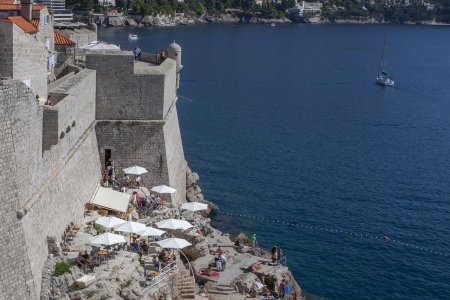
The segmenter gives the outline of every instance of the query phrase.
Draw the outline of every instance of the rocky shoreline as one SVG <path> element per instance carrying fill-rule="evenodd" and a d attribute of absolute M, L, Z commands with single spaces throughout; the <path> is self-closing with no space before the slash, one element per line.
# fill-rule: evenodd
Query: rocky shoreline
<path fill-rule="evenodd" d="M 63 251 L 57 238 L 49 238 L 48 242 L 50 254 L 43 271 L 41 299 L 50 300 L 76 300 L 91 299 L 95 300 L 118 299 L 132 300 L 143 299 L 159 300 L 184 299 L 243 300 L 256 295 L 254 288 L 255 282 L 262 282 L 270 291 L 278 291 L 279 285 L 286 281 L 291 287 L 291 293 L 286 299 L 304 299 L 301 289 L 286 265 L 281 263 L 271 264 L 271 254 L 262 249 L 248 246 L 248 238 L 242 233 L 233 237 L 210 226 L 211 219 L 207 216 L 218 207 L 205 199 L 198 184 L 199 176 L 188 168 L 186 176 L 187 201 L 208 203 L 208 210 L 202 213 L 179 210 L 171 205 L 142 214 L 133 213 L 133 218 L 138 222 L 151 225 L 158 220 L 178 216 L 196 225 L 196 230 L 167 230 L 170 235 L 185 239 L 192 244 L 176 257 L 177 267 L 167 272 L 164 279 L 153 285 L 146 280 L 146 273 L 159 271 L 162 275 L 164 269 L 155 269 L 151 256 L 125 250 L 117 251 L 107 264 L 101 263 L 89 272 L 76 266 L 75 259 L 79 252 L 95 252 L 90 243 L 90 237 L 97 234 L 99 229 L 92 223 L 98 216 L 96 211 L 81 222 L 79 231 L 70 246 L 70 250 Z M 228 259 L 225 267 L 217 278 L 202 275 L 200 271 L 212 263 L 219 251 L 224 251 Z M 144 186 L 138 189 L 129 189 L 128 193 L 137 192 L 143 196 L 150 194 Z M 85 275 L 95 277 L 90 284 L 80 284 L 80 281 Z M 232 246 L 237 237 L 242 243 L 242 251 Z M 56 270 L 64 265 L 67 269 L 62 274 Z M 263 288 L 257 292 L 263 293 Z"/>
<path fill-rule="evenodd" d="M 107 15 L 95 18 L 82 16 L 76 16 L 75 19 L 86 22 L 95 22 L 98 26 L 109 27 L 163 27 L 215 23 L 243 23 L 284 24 L 293 23 L 287 18 L 278 18 L 274 19 L 261 17 L 256 14 L 238 10 L 230 10 L 225 13 L 213 15 L 205 14 L 199 16 L 184 14 L 169 15 L 159 14 L 154 16 L 148 15 L 123 15 L 119 14 L 115 15 Z"/>
<path fill-rule="evenodd" d="M 229 9 L 224 13 L 212 15 L 208 14 L 204 14 L 199 16 L 192 14 L 183 14 L 169 15 L 159 14 L 154 16 L 148 15 L 122 15 L 122 14 L 98 16 L 96 18 L 83 16 L 76 16 L 76 20 L 87 22 L 95 22 L 98 26 L 105 27 L 129 27 L 133 28 L 144 27 L 164 27 L 190 25 L 213 23 L 220 24 L 288 24 L 295 23 L 286 17 L 280 18 L 263 18 L 257 14 L 235 9 Z M 353 19 L 341 19 L 331 20 L 324 18 L 315 18 L 310 21 L 305 23 L 312 24 L 393 24 L 390 22 L 373 18 Z M 409 25 L 450 25 L 450 24 L 432 21 L 418 21 L 416 22 L 407 22 L 402 24 Z"/>

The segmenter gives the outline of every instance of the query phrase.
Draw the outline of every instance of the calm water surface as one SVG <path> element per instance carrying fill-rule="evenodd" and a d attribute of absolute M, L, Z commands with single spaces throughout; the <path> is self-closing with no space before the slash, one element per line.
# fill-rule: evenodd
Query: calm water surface
<path fill-rule="evenodd" d="M 165 48 L 174 39 L 183 46 L 183 66 L 180 95 L 194 100 L 180 99 L 178 105 L 185 155 L 192 169 L 200 174 L 203 193 L 225 211 L 255 215 L 302 224 L 376 235 L 387 234 L 392 239 L 449 253 L 450 237 L 450 27 L 351 25 L 295 25 L 271 27 L 264 25 L 206 25 L 200 26 L 153 29 L 99 29 L 100 39 L 117 43 L 124 48 L 131 48 L 138 44 L 145 51 L 158 51 Z M 216 223 L 224 230 L 256 233 L 262 246 L 270 247 L 277 242 L 288 256 L 289 265 L 305 291 L 314 297 L 332 299 L 450 299 L 450 258 L 381 240 L 351 237 L 345 234 L 291 227 L 280 224 L 219 216 Z M 388 35 L 387 69 L 396 77 L 396 88 L 384 88 L 374 84 L 385 31 Z M 126 37 L 130 31 L 140 35 L 138 42 L 129 42 Z"/>

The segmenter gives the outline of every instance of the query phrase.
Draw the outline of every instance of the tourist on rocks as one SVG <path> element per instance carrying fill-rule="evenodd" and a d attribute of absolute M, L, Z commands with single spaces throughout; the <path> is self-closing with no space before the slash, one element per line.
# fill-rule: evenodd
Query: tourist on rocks
<path fill-rule="evenodd" d="M 124 186 L 122 186 L 120 190 L 121 191 L 119 192 L 126 193 L 126 187 Z"/>
<path fill-rule="evenodd" d="M 126 183 L 126 187 L 129 188 L 130 188 L 130 185 L 131 181 L 129 175 L 127 174 L 125 178 Z"/>
<path fill-rule="evenodd" d="M 222 271 L 225 270 L 226 265 L 227 261 L 227 260 L 226 256 L 222 253 L 219 257 L 220 257 L 222 266 Z"/>
<path fill-rule="evenodd" d="M 215 257 L 215 264 L 217 271 L 222 271 L 222 263 L 220 257 L 220 255 L 217 256 L 219 257 Z"/>
<path fill-rule="evenodd" d="M 283 278 L 278 288 L 278 291 L 281 296 L 281 299 L 284 299 L 285 293 L 285 288 L 287 285 L 285 278 L 284 280 Z"/>
<path fill-rule="evenodd" d="M 257 241 L 256 234 L 254 234 L 252 235 L 250 240 L 251 240 L 252 247 L 256 247 L 257 243 Z"/>
<path fill-rule="evenodd" d="M 271 250 L 272 258 L 272 262 L 273 264 L 277 262 L 279 258 L 278 255 L 278 249 L 277 245 L 274 245 L 272 249 Z"/>
<path fill-rule="evenodd" d="M 240 242 L 240 241 L 239 237 L 234 244 L 234 245 L 238 250 L 242 250 L 243 248 Z"/>

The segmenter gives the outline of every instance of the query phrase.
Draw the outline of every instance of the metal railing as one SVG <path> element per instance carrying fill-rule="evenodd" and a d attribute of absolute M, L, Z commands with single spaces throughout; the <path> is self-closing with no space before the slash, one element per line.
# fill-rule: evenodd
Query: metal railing
<path fill-rule="evenodd" d="M 269 274 L 273 274 L 281 267 L 286 267 L 287 265 L 287 257 L 285 254 L 284 256 L 280 256 L 282 257 L 276 261 L 275 265 L 273 265 L 273 266 L 268 273 Z"/>
<path fill-rule="evenodd" d="M 161 269 L 159 274 L 153 278 L 149 284 L 144 290 L 144 292 L 148 291 L 149 290 L 166 278 L 166 276 L 174 270 L 177 269 L 178 266 L 176 261 L 173 261 L 168 265 L 162 269 Z"/>

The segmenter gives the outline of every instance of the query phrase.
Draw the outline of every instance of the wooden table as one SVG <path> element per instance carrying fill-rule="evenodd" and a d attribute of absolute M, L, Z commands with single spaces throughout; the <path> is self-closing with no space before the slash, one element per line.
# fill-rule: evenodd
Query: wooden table
<path fill-rule="evenodd" d="M 108 251 L 104 250 L 100 250 L 96 253 L 99 255 L 104 256 L 108 255 Z"/>
<path fill-rule="evenodd" d="M 156 271 L 152 271 L 148 273 L 148 279 L 152 280 L 154 278 L 160 274 L 160 273 Z"/>
<path fill-rule="evenodd" d="M 73 237 L 77 235 L 77 232 L 71 231 L 69 231 L 66 235 L 70 237 Z"/>

